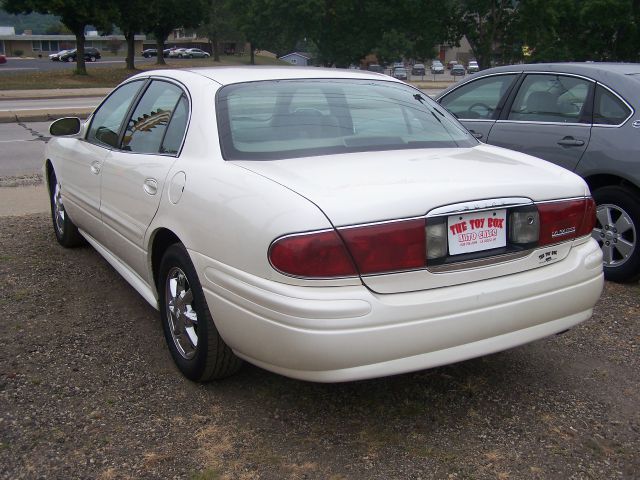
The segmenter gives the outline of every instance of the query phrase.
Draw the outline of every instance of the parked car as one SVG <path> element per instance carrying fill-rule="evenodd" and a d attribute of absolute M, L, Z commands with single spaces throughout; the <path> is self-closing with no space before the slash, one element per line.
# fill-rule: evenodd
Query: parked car
<path fill-rule="evenodd" d="M 48 56 L 51 61 L 60 61 L 60 56 L 61 56 L 72 50 L 68 50 L 66 49 L 55 53 L 53 53 Z"/>
<path fill-rule="evenodd" d="M 0 64 L 3 64 L 7 63 L 7 59 L 5 55 L 1 54 L 0 55 Z"/>
<path fill-rule="evenodd" d="M 406 68 L 402 67 L 397 67 L 393 69 L 392 74 L 393 77 L 400 80 L 407 80 L 407 72 Z"/>
<path fill-rule="evenodd" d="M 443 64 L 438 60 L 433 60 L 435 61 L 432 61 L 431 67 L 430 69 L 432 74 L 444 74 L 444 69 L 445 71 Z"/>
<path fill-rule="evenodd" d="M 377 64 L 370 64 L 367 69 L 368 69 L 368 71 L 379 73 L 383 73 L 384 72 L 384 68 L 381 66 Z"/>
<path fill-rule="evenodd" d="M 640 120 L 638 113 L 640 107 L 640 64 L 571 63 L 567 64 L 537 64 L 500 67 L 483 71 L 446 90 L 438 97 L 438 101 L 455 115 L 476 137 L 489 144 L 505 147 L 540 157 L 581 175 L 586 180 L 598 205 L 597 224 L 592 234 L 603 250 L 605 275 L 610 280 L 627 281 L 640 277 Z"/>
<path fill-rule="evenodd" d="M 94 62 L 102 57 L 98 49 L 91 47 L 85 47 L 84 57 L 86 61 Z M 59 60 L 62 61 L 69 62 L 77 60 L 77 48 L 72 50 L 68 50 L 65 54 L 59 56 Z"/>
<path fill-rule="evenodd" d="M 421 91 L 392 78 L 366 72 L 334 69 L 242 68 L 143 71 L 116 87 L 83 125 L 78 118 L 63 118 L 51 124 L 44 165 L 45 183 L 49 188 L 54 234 L 65 248 L 87 241 L 153 306 L 159 309 L 167 345 L 180 371 L 191 380 L 203 381 L 230 375 L 240 367 L 240 358 L 286 376 L 320 382 L 349 381 L 423 369 L 499 351 L 563 331 L 589 318 L 603 286 L 601 249 L 591 236 L 595 207 L 583 179 L 543 160 L 478 142 L 455 118 Z"/>
<path fill-rule="evenodd" d="M 451 72 L 450 72 L 452 76 L 463 76 L 465 75 L 465 71 L 464 66 L 460 64 L 456 64 L 451 68 Z"/>
<path fill-rule="evenodd" d="M 425 74 L 425 68 L 424 64 L 414 64 L 411 71 L 411 74 L 417 76 L 424 76 Z"/>
<path fill-rule="evenodd" d="M 185 48 L 173 48 L 175 49 L 171 49 L 168 55 L 169 57 L 174 58 L 184 58 L 186 57 L 185 53 L 187 49 Z"/>
<path fill-rule="evenodd" d="M 470 61 L 469 62 L 467 68 L 467 72 L 471 74 L 471 73 L 475 73 L 479 71 L 480 70 L 477 61 L 472 60 Z"/>
<path fill-rule="evenodd" d="M 447 63 L 447 69 L 450 70 L 456 65 L 458 64 L 458 62 L 454 60 L 452 60 Z"/>
<path fill-rule="evenodd" d="M 185 49 L 183 56 L 187 57 L 188 58 L 209 58 L 210 54 L 209 53 L 197 48 L 191 48 L 189 49 Z"/>
<path fill-rule="evenodd" d="M 145 58 L 157 57 L 157 49 L 153 48 L 149 49 L 147 49 L 143 50 L 142 55 Z"/>

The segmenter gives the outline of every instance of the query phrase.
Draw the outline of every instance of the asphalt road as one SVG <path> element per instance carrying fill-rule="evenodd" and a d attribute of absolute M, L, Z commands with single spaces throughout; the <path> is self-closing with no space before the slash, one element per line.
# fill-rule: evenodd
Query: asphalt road
<path fill-rule="evenodd" d="M 10 177 L 30 176 L 39 174 L 42 166 L 45 144 L 49 136 L 48 129 L 50 122 L 38 122 L 26 124 L 10 123 L 0 124 L 0 182 Z"/>
<path fill-rule="evenodd" d="M 47 58 L 21 59 L 16 59 L 10 58 L 6 64 L 0 65 L 0 74 L 5 73 L 11 73 L 35 71 L 49 71 L 71 69 L 75 68 L 75 62 L 66 62 L 52 61 Z M 113 57 L 107 54 L 99 60 L 95 62 L 86 62 L 87 68 L 89 69 L 101 67 L 119 65 L 124 65 L 125 61 L 125 57 Z M 146 59 L 141 56 L 135 57 L 135 62 L 139 64 L 146 63 L 155 63 L 155 58 Z"/>
<path fill-rule="evenodd" d="M 102 101 L 103 97 L 84 97 L 80 98 L 63 98 L 41 99 L 18 99 L 4 100 L 0 101 L 0 112 L 7 111 L 19 111 L 42 110 L 50 111 L 60 109 L 66 109 L 75 107 L 82 108 L 94 108 Z"/>

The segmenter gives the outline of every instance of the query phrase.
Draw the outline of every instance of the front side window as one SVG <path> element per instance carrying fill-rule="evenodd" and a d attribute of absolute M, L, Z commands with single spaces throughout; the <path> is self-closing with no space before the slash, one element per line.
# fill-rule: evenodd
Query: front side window
<path fill-rule="evenodd" d="M 118 148 L 118 139 L 120 130 L 131 104 L 144 82 L 143 80 L 126 83 L 113 92 L 102 104 L 94 114 L 86 137 L 89 142 L 114 148 Z"/>
<path fill-rule="evenodd" d="M 160 149 L 167 127 L 178 102 L 183 94 L 182 89 L 172 83 L 154 80 L 147 89 L 135 109 L 127 124 L 122 143 L 122 150 L 138 153 L 158 153 Z"/>
<path fill-rule="evenodd" d="M 592 82 L 581 78 L 560 75 L 540 74 L 527 75 L 520 87 L 512 106 L 508 118 L 509 120 L 524 121 L 566 123 L 590 123 L 590 119 L 585 115 L 587 108 L 587 102 Z"/>
<path fill-rule="evenodd" d="M 594 116 L 593 123 L 603 125 L 621 125 L 632 113 L 628 106 L 619 98 L 611 92 L 598 84 L 595 94 Z"/>
<path fill-rule="evenodd" d="M 478 142 L 449 114 L 425 95 L 407 85 L 377 80 L 347 80 L 343 79 L 307 80 L 264 81 L 235 84 L 223 87 L 217 95 L 217 113 L 223 157 L 228 160 L 264 160 L 322 155 L 363 151 L 428 148 L 472 147 Z"/>
<path fill-rule="evenodd" d="M 476 119 L 492 119 L 500 101 L 507 92 L 517 76 L 517 74 L 510 74 L 485 77 L 468 83 L 455 90 L 440 100 L 440 103 L 444 106 L 458 118 L 471 120 Z"/>

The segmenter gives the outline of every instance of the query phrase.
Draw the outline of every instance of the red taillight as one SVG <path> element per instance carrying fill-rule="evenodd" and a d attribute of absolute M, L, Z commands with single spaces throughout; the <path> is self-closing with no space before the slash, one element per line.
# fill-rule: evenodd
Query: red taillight
<path fill-rule="evenodd" d="M 318 278 L 353 276 L 358 274 L 342 241 L 336 232 L 333 230 L 329 231 L 289 236 L 278 239 L 272 244 L 269 254 L 271 264 L 278 270 L 286 274 L 303 277 Z"/>
<path fill-rule="evenodd" d="M 426 242 L 425 219 L 415 219 L 367 226 L 344 228 L 338 230 L 343 238 L 361 274 L 368 274 L 424 268 L 426 263 Z"/>
<path fill-rule="evenodd" d="M 366 274 L 408 270 L 426 267 L 426 236 L 424 219 L 418 219 L 364 226 L 341 228 L 337 231 L 327 231 L 289 236 L 278 239 L 272 244 L 269 254 L 270 262 L 276 269 L 285 274 L 310 278 L 323 278 L 353 276 L 360 274 Z"/>
<path fill-rule="evenodd" d="M 595 205 L 592 199 L 586 199 L 551 202 L 539 204 L 538 208 L 540 219 L 540 231 L 539 246 L 558 243 L 589 234 L 593 228 L 595 220 Z"/>

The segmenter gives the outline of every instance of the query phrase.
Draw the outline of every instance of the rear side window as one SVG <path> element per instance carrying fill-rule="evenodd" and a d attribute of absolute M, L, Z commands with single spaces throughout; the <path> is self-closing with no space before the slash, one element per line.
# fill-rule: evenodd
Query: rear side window
<path fill-rule="evenodd" d="M 122 150 L 138 153 L 158 153 L 160 148 L 168 125 L 179 101 L 183 94 L 182 89 L 172 83 L 154 80 L 145 92 L 128 122 L 122 143 Z"/>
<path fill-rule="evenodd" d="M 508 91 L 518 74 L 510 74 L 508 75 L 500 75 L 482 78 L 466 84 L 460 87 L 441 99 L 440 103 L 444 106 L 458 118 L 471 120 L 476 119 L 491 119 L 501 99 Z"/>
<path fill-rule="evenodd" d="M 596 89 L 594 111 L 594 116 L 593 123 L 603 125 L 621 125 L 632 113 L 628 106 L 619 98 L 611 92 L 598 84 Z"/>
<path fill-rule="evenodd" d="M 518 121 L 568 123 L 591 123 L 589 119 L 584 115 L 592 82 L 581 78 L 561 75 L 551 75 L 533 74 L 527 76 L 520 87 L 512 106 L 508 119 Z"/>
<path fill-rule="evenodd" d="M 145 81 L 133 81 L 120 87 L 111 94 L 103 103 L 94 114 L 91 123 L 87 136 L 87 141 L 93 143 L 110 147 L 117 148 L 119 133 L 125 117 L 133 100 Z"/>

